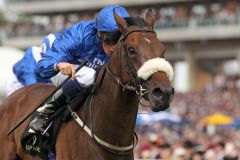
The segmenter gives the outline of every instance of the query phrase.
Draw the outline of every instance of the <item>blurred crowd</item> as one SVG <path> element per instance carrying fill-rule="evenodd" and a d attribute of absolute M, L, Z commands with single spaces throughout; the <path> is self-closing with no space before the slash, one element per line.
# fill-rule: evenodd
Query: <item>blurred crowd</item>
<path fill-rule="evenodd" d="M 240 24 L 240 5 L 239 1 L 233 0 L 226 1 L 220 1 L 208 3 L 200 3 L 188 4 L 180 3 L 172 6 L 160 5 L 161 4 L 150 7 L 154 10 L 157 19 L 155 24 L 157 28 L 164 29 L 178 27 L 196 27 L 217 25 Z M 9 22 L 5 24 L 4 28 L 7 37 L 26 36 L 46 35 L 46 34 L 55 32 L 59 32 L 73 24 L 78 22 L 82 20 L 89 20 L 94 19 L 96 13 L 94 11 L 90 11 L 87 13 L 83 12 L 74 14 L 70 14 L 46 16 L 33 16 L 32 18 L 28 17 L 16 22 Z M 139 8 L 128 8 L 130 15 L 134 16 L 145 15 L 147 9 Z"/>
<path fill-rule="evenodd" d="M 136 159 L 153 159 L 176 160 L 235 160 L 240 159 L 240 133 L 239 126 L 223 125 L 211 125 L 203 123 L 203 119 L 209 115 L 218 112 L 236 119 L 240 118 L 240 76 L 233 76 L 225 78 L 221 75 L 217 75 L 215 78 L 213 83 L 208 85 L 203 91 L 197 92 L 177 93 L 174 98 L 169 111 L 181 117 L 187 123 L 175 124 L 166 124 L 159 122 L 148 124 L 138 124 L 136 130 L 139 137 L 139 141 L 135 151 L 135 155 Z M 148 112 L 144 107 L 139 112 Z"/>

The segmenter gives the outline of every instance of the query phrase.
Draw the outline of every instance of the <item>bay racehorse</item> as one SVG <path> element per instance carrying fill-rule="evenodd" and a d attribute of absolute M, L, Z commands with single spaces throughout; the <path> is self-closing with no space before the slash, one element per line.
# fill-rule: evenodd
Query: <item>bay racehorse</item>
<path fill-rule="evenodd" d="M 131 18 L 123 19 L 114 12 L 114 16 L 122 35 L 109 63 L 104 66 L 98 75 L 97 82 L 98 86 L 95 92 L 89 99 L 85 106 L 80 107 L 76 114 L 81 118 L 85 120 L 85 130 L 81 127 L 72 119 L 68 122 L 61 125 L 56 142 L 56 160 L 133 160 L 133 150 L 136 140 L 134 133 L 135 123 L 138 110 L 140 96 L 146 99 L 150 102 L 151 109 L 156 112 L 168 108 L 174 94 L 174 90 L 171 85 L 171 81 L 173 77 L 173 70 L 170 64 L 164 59 L 165 47 L 157 37 L 153 29 L 155 19 L 150 9 L 146 15 L 145 19 L 137 18 Z M 22 147 L 20 143 L 20 137 L 28 123 L 26 122 L 22 125 L 14 132 L 10 136 L 6 136 L 7 131 L 12 127 L 28 113 L 34 109 L 44 98 L 53 91 L 54 87 L 46 84 L 37 84 L 31 86 L 25 87 L 19 90 L 7 98 L 0 107 L 0 155 L 2 160 L 15 160 L 17 159 L 30 160 L 40 159 L 37 157 L 32 157 L 23 153 Z"/>

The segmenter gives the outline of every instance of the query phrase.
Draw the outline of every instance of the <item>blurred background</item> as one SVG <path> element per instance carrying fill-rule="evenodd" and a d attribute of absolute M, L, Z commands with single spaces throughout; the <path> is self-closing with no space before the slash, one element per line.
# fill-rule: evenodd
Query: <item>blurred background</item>
<path fill-rule="evenodd" d="M 140 106 L 136 129 L 139 137 L 139 141 L 135 151 L 135 159 L 198 160 L 235 160 L 240 159 L 240 135 L 239 131 L 240 125 L 240 0 L 99 0 L 97 1 L 91 0 L 6 0 L 0 0 L 0 89 L 1 101 L 4 100 L 4 86 L 14 63 L 22 57 L 25 50 L 32 45 L 40 46 L 42 40 L 48 33 L 61 32 L 69 26 L 82 20 L 90 20 L 94 19 L 97 12 L 103 7 L 110 4 L 118 4 L 126 7 L 131 16 L 145 16 L 147 8 L 152 8 L 156 16 L 155 29 L 159 39 L 167 46 L 166 59 L 170 61 L 174 67 L 175 75 L 173 82 L 176 92 L 175 96 L 170 108 L 166 111 L 157 113 L 152 113 L 146 108 Z"/>

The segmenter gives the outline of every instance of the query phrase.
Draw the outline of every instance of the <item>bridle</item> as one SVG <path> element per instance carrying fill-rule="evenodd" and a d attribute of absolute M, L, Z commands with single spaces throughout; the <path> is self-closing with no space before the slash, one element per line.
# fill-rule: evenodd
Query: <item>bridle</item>
<path fill-rule="evenodd" d="M 101 74 L 100 79 L 103 79 L 104 76 L 106 71 L 109 73 L 112 78 L 116 81 L 118 85 L 122 86 L 123 90 L 134 91 L 140 98 L 147 94 L 148 90 L 144 87 L 142 83 L 143 81 L 137 76 L 136 71 L 133 70 L 132 63 L 129 59 L 127 54 L 128 52 L 124 43 L 124 42 L 129 34 L 136 32 L 150 32 L 156 34 L 156 32 L 152 30 L 146 29 L 138 29 L 134 30 L 131 30 L 121 36 L 119 40 L 120 44 L 120 52 L 124 59 L 124 65 L 131 80 L 132 81 L 124 85 L 120 78 L 114 75 L 111 71 L 109 67 L 109 63 L 103 68 L 102 69 L 103 74 Z M 68 108 L 71 113 L 71 114 L 74 119 L 88 134 L 95 142 L 97 144 L 102 148 L 114 154 L 119 155 L 127 155 L 131 153 L 133 151 L 137 144 L 138 138 L 135 132 L 134 133 L 133 137 L 133 141 L 131 145 L 125 146 L 122 147 L 110 144 L 107 142 L 101 139 L 95 135 L 93 130 L 92 107 L 92 102 L 94 97 L 95 89 L 94 89 L 88 97 L 85 103 L 86 106 L 88 102 L 89 104 L 89 111 L 91 122 L 90 128 L 88 128 L 84 122 L 80 119 L 76 112 L 72 111 L 72 110 L 69 106 Z"/>
<path fill-rule="evenodd" d="M 124 42 L 128 36 L 132 33 L 137 32 L 150 32 L 155 34 L 156 36 L 156 32 L 152 30 L 148 29 L 134 29 L 136 30 L 131 30 L 121 36 L 119 40 L 120 44 L 120 50 L 121 56 L 123 56 L 124 61 L 124 65 L 131 80 L 132 81 L 124 85 L 120 78 L 114 75 L 109 68 L 109 62 L 106 67 L 106 68 L 108 72 L 111 76 L 118 84 L 122 86 L 123 90 L 135 91 L 134 92 L 139 96 L 139 100 L 140 99 L 146 95 L 149 92 L 143 84 L 143 80 L 138 77 L 137 74 L 136 69 L 135 71 L 131 61 L 129 60 L 128 53 L 127 49 L 124 43 Z"/>

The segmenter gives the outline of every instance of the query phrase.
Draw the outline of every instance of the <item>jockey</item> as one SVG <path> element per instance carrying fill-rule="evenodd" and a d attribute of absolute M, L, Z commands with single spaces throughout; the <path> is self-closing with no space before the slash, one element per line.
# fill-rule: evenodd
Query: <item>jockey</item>
<path fill-rule="evenodd" d="M 48 49 L 50 49 L 53 43 L 56 38 L 56 36 L 59 34 L 55 33 L 56 34 L 51 33 L 47 35 L 44 39 L 40 47 L 42 51 L 43 54 L 45 54 Z"/>
<path fill-rule="evenodd" d="M 60 85 L 65 79 L 67 75 L 72 75 L 72 79 L 65 83 L 62 88 L 55 93 L 50 101 L 38 109 L 35 118 L 30 123 L 30 128 L 37 132 L 45 133 L 45 129 L 49 127 L 47 123 L 49 118 L 60 106 L 61 102 L 65 102 L 66 98 L 71 99 L 78 93 L 82 91 L 94 82 L 96 70 L 108 62 L 121 35 L 121 34 L 115 21 L 113 13 L 113 8 L 118 15 L 123 18 L 129 17 L 128 13 L 125 8 L 117 5 L 112 5 L 103 8 L 97 15 L 95 21 L 82 21 L 74 25 L 67 29 L 60 35 L 55 40 L 51 49 L 47 51 L 43 58 L 38 62 L 36 71 L 38 76 L 47 79 L 51 78 L 53 84 L 56 86 Z M 80 69 L 79 72 L 75 73 L 75 67 L 80 64 L 83 59 L 87 58 L 89 61 L 86 66 Z"/>
<path fill-rule="evenodd" d="M 52 44 L 55 39 L 55 35 L 53 34 L 48 34 L 50 35 L 46 36 L 41 46 L 42 47 L 33 46 L 27 49 L 22 59 L 17 62 L 13 67 L 12 73 L 11 74 L 7 82 L 5 90 L 6 92 L 6 96 L 8 96 L 12 93 L 18 89 L 22 88 L 22 87 L 37 83 L 47 83 L 51 81 L 36 76 L 35 71 L 37 62 L 41 59 L 43 54 L 50 48 Z"/>

